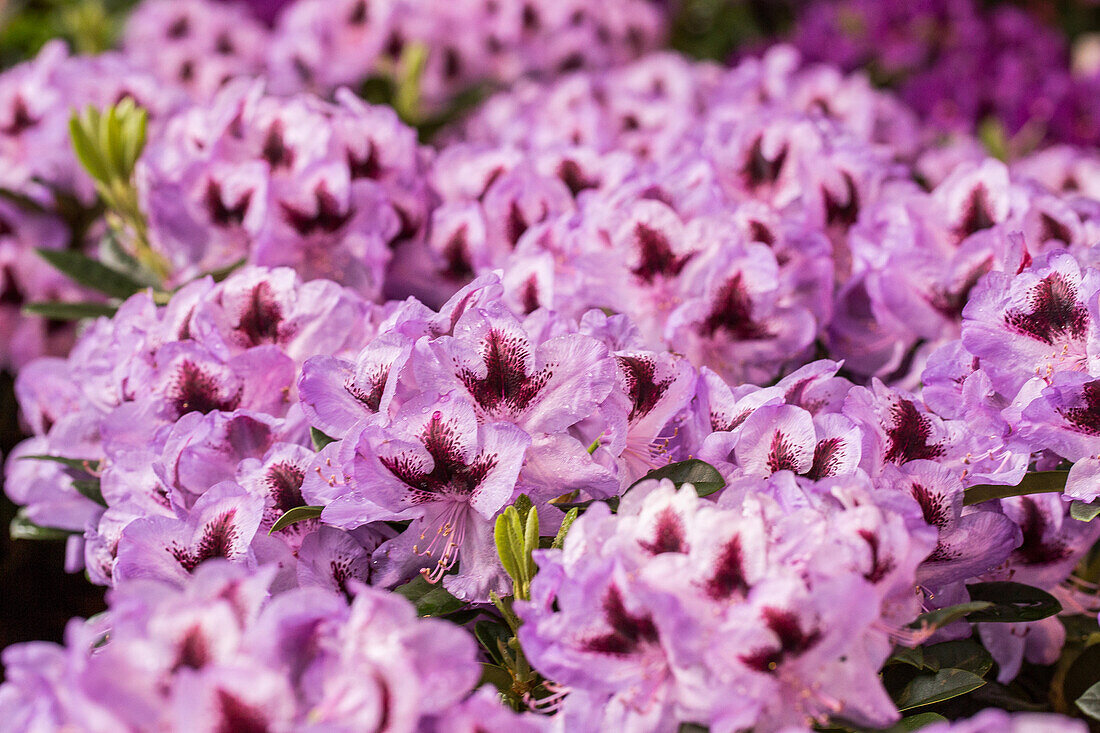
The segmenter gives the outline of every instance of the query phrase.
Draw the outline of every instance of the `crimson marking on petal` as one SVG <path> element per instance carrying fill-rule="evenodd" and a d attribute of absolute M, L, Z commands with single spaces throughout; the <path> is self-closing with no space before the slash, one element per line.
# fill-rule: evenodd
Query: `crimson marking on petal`
<path fill-rule="evenodd" d="M 815 447 L 812 466 L 805 475 L 809 478 L 816 480 L 836 475 L 839 465 L 839 457 L 844 444 L 842 438 L 834 437 L 819 441 Z"/>
<path fill-rule="evenodd" d="M 774 183 L 781 173 L 788 154 L 788 148 L 785 144 L 774 160 L 768 160 L 763 153 L 763 140 L 762 136 L 756 139 L 751 147 L 746 162 L 741 171 L 744 180 L 749 190 L 754 190 L 764 184 Z"/>
<path fill-rule="evenodd" d="M 180 39 L 186 37 L 190 32 L 190 18 L 186 15 L 181 15 L 166 28 L 166 36 L 171 39 Z"/>
<path fill-rule="evenodd" d="M 633 421 L 648 415 L 660 401 L 674 381 L 673 376 L 661 381 L 656 381 L 656 363 L 652 358 L 636 356 L 617 356 L 616 360 L 621 368 L 627 391 L 633 405 L 628 420 Z"/>
<path fill-rule="evenodd" d="M 272 523 L 286 512 L 305 503 L 301 491 L 305 473 L 301 467 L 289 462 L 275 463 L 267 469 L 264 476 L 264 483 L 273 502 L 270 512 L 273 516 L 267 517 Z"/>
<path fill-rule="evenodd" d="M 245 192 L 233 205 L 227 205 L 223 199 L 223 194 L 220 184 L 216 181 L 210 180 L 207 186 L 203 197 L 203 201 L 211 222 L 220 227 L 224 228 L 241 225 L 246 215 L 251 202 L 252 191 Z"/>
<path fill-rule="evenodd" d="M 945 450 L 942 445 L 928 443 L 932 430 L 932 423 L 929 417 L 920 413 L 912 401 L 901 399 L 890 408 L 892 424 L 885 428 L 888 445 L 884 458 L 885 461 L 899 464 L 918 459 L 934 459 L 944 454 Z"/>
<path fill-rule="evenodd" d="M 1070 229 L 1064 224 L 1047 213 L 1043 213 L 1040 218 L 1041 228 L 1039 239 L 1041 241 L 1055 240 L 1063 242 L 1067 247 L 1072 243 L 1073 237 Z"/>
<path fill-rule="evenodd" d="M 586 176 L 578 163 L 572 160 L 566 159 L 559 164 L 556 173 L 557 177 L 567 186 L 575 198 L 582 190 L 597 188 L 599 184 L 598 179 L 591 178 Z"/>
<path fill-rule="evenodd" d="M 775 235 L 764 223 L 754 220 L 749 223 L 750 237 L 752 241 L 761 243 L 771 247 L 776 243 L 776 239 Z"/>
<path fill-rule="evenodd" d="M 187 630 L 177 646 L 176 653 L 176 659 L 171 671 L 175 672 L 184 667 L 196 670 L 202 669 L 210 660 L 210 653 L 209 646 L 200 626 L 196 625 Z"/>
<path fill-rule="evenodd" d="M 234 552 L 234 544 L 238 537 L 238 530 L 233 522 L 236 513 L 236 509 L 231 509 L 205 525 L 203 533 L 197 545 L 192 549 L 173 546 L 167 549 L 187 572 L 191 572 L 203 561 L 218 557 L 232 559 Z"/>
<path fill-rule="evenodd" d="M 910 489 L 911 494 L 921 507 L 924 520 L 927 524 L 940 528 L 944 528 L 950 519 L 949 510 L 944 497 L 938 495 L 920 483 L 913 483 Z"/>
<path fill-rule="evenodd" d="M 773 434 L 766 465 L 769 471 L 773 473 L 783 470 L 796 470 L 796 462 L 797 458 L 793 448 L 785 435 L 780 431 L 776 430 Z"/>
<path fill-rule="evenodd" d="M 930 305 L 947 318 L 957 321 L 961 316 L 964 308 L 969 301 L 970 293 L 984 275 L 992 269 L 993 263 L 993 257 L 988 257 L 968 273 L 963 282 L 954 290 L 937 286 L 927 299 Z"/>
<path fill-rule="evenodd" d="M 779 639 L 779 647 L 766 647 L 738 657 L 748 666 L 761 672 L 773 671 L 789 657 L 803 654 L 820 640 L 821 632 L 817 630 L 807 633 L 803 631 L 795 614 L 785 610 L 773 607 L 765 607 L 762 611 L 765 624 Z"/>
<path fill-rule="evenodd" d="M 444 274 L 452 279 L 465 280 L 473 278 L 474 272 L 470 257 L 467 240 L 468 234 L 467 225 L 463 224 L 455 230 L 444 246 L 442 255 L 446 263 Z"/>
<path fill-rule="evenodd" d="M 847 191 L 847 199 L 843 204 L 829 191 L 823 188 L 824 201 L 827 225 L 838 225 L 845 229 L 850 228 L 858 219 L 860 208 L 860 201 L 854 180 L 850 174 L 845 172 L 841 174 Z"/>
<path fill-rule="evenodd" d="M 282 319 L 282 308 L 276 300 L 269 284 L 265 281 L 253 287 L 247 304 L 236 327 L 237 332 L 244 336 L 250 346 L 277 343 Z"/>
<path fill-rule="evenodd" d="M 755 340 L 767 338 L 773 335 L 765 326 L 753 320 L 753 305 L 743 280 L 743 273 L 739 272 L 725 283 L 719 290 L 713 302 L 710 312 L 700 325 L 700 334 L 712 338 L 720 331 L 738 340 Z"/>
<path fill-rule="evenodd" d="M 303 237 L 309 236 L 319 231 L 330 234 L 337 232 L 351 219 L 355 212 L 350 206 L 347 212 L 341 214 L 339 202 L 327 189 L 322 182 L 315 191 L 315 197 L 317 205 L 316 213 L 304 213 L 284 202 L 279 202 L 288 223 Z"/>
<path fill-rule="evenodd" d="M 494 454 L 481 454 L 468 464 L 461 455 L 459 437 L 453 426 L 443 421 L 442 416 L 437 413 L 428 423 L 419 438 L 434 462 L 430 471 L 419 457 L 406 454 L 393 457 L 380 456 L 379 460 L 391 473 L 412 489 L 412 501 L 419 504 L 439 501 L 445 495 L 470 497 L 498 463 L 498 457 Z"/>
<path fill-rule="evenodd" d="M 349 25 L 364 25 L 368 20 L 368 9 L 366 0 L 360 0 L 356 2 L 348 16 L 347 21 Z"/>
<path fill-rule="evenodd" d="M 1090 435 L 1100 435 L 1100 380 L 1095 380 L 1082 385 L 1081 397 L 1085 402 L 1085 406 L 1061 408 L 1057 411 L 1078 431 Z"/>
<path fill-rule="evenodd" d="M 727 600 L 735 594 L 745 594 L 749 589 L 744 567 L 744 555 L 740 535 L 735 535 L 724 543 L 718 555 L 713 575 L 704 583 L 704 590 L 711 599 L 717 601 Z"/>
<path fill-rule="evenodd" d="M 216 693 L 219 710 L 219 717 L 215 733 L 268 733 L 269 729 L 266 718 L 260 710 L 245 703 L 235 696 L 223 690 L 219 689 Z"/>
<path fill-rule="evenodd" d="M 963 239 L 979 231 L 992 228 L 995 224 L 988 199 L 988 194 L 984 186 L 978 185 L 971 192 L 964 206 L 964 214 L 956 230 L 959 239 Z"/>
<path fill-rule="evenodd" d="M 860 529 L 857 534 L 868 544 L 871 555 L 871 570 L 863 576 L 870 582 L 876 584 L 882 580 L 894 569 L 895 565 L 892 559 L 880 556 L 881 548 L 879 537 L 872 531 L 865 529 Z"/>
<path fill-rule="evenodd" d="M 1081 339 L 1085 334 L 1090 323 L 1086 306 L 1077 301 L 1077 288 L 1066 281 L 1059 272 L 1051 272 L 1033 287 L 1028 297 L 1031 313 L 1013 309 L 1005 314 L 1005 323 L 1015 331 L 1051 345 L 1061 338 Z"/>
<path fill-rule="evenodd" d="M 521 298 L 525 314 L 530 314 L 539 308 L 540 304 L 538 290 L 538 282 L 535 275 L 531 275 L 524 283 L 522 287 Z"/>
<path fill-rule="evenodd" d="M 653 555 L 668 553 L 686 553 L 688 548 L 685 538 L 685 530 L 683 520 L 677 512 L 670 507 L 666 507 L 657 516 L 654 538 L 651 542 L 640 540 L 639 545 Z"/>
<path fill-rule="evenodd" d="M 1014 552 L 1030 564 L 1045 564 L 1052 563 L 1065 559 L 1073 552 L 1060 539 L 1047 540 L 1045 536 L 1050 526 L 1039 504 L 1031 497 L 1020 497 L 1020 503 L 1024 513 L 1020 524 L 1023 540 L 1019 548 Z"/>
<path fill-rule="evenodd" d="M 646 643 L 657 643 L 658 633 L 650 615 L 632 615 L 626 609 L 619 589 L 612 584 L 605 595 L 602 605 L 606 620 L 612 631 L 587 639 L 582 644 L 582 648 L 588 651 L 619 656 L 629 655 Z"/>
<path fill-rule="evenodd" d="M 634 230 L 634 238 L 639 255 L 639 264 L 632 269 L 632 273 L 642 281 L 652 284 L 657 277 L 672 278 L 679 274 L 691 255 L 676 256 L 667 237 L 662 232 L 643 223 L 637 223 Z"/>
<path fill-rule="evenodd" d="M 38 124 L 39 120 L 32 115 L 25 100 L 18 95 L 13 101 L 12 119 L 10 123 L 4 127 L 0 129 L 0 133 L 11 136 L 17 136 Z"/>
<path fill-rule="evenodd" d="M 731 432 L 741 425 L 753 411 L 749 410 L 745 410 L 734 416 L 730 417 L 715 411 L 711 411 L 710 416 L 710 423 L 713 432 Z"/>
<path fill-rule="evenodd" d="M 482 345 L 482 359 L 486 369 L 486 377 L 480 377 L 467 368 L 457 375 L 479 406 L 490 412 L 503 407 L 514 413 L 522 412 L 537 396 L 553 375 L 552 369 L 548 367 L 532 375 L 526 373 L 525 363 L 529 357 L 528 346 L 516 336 L 505 336 L 495 329 L 491 329 Z"/>
<path fill-rule="evenodd" d="M 507 221 L 507 236 L 510 243 L 514 246 L 530 226 L 523 212 L 520 208 L 518 202 L 512 201 L 510 205 Z"/>
<path fill-rule="evenodd" d="M 366 156 L 358 157 L 349 148 L 346 158 L 352 180 L 367 179 L 378 180 L 381 176 L 382 170 L 375 145 L 369 141 Z"/>
<path fill-rule="evenodd" d="M 365 378 L 370 389 L 364 389 L 351 381 L 345 383 L 345 390 L 363 404 L 372 412 L 378 412 L 389 374 L 389 366 L 380 365 Z"/>
<path fill-rule="evenodd" d="M 5 266 L 0 268 L 0 305 L 17 307 L 22 305 L 25 301 L 25 295 L 22 289 L 19 285 L 11 268 Z"/>
<path fill-rule="evenodd" d="M 293 165 L 294 157 L 293 151 L 285 145 L 283 124 L 280 120 L 276 120 L 269 129 L 262 148 L 261 155 L 269 164 L 272 169 L 289 168 Z"/>
<path fill-rule="evenodd" d="M 239 390 L 229 397 L 223 397 L 215 379 L 192 361 L 188 360 L 181 363 L 172 386 L 167 395 L 179 417 L 190 412 L 196 411 L 205 414 L 215 411 L 233 411 L 240 403 L 240 394 Z"/>

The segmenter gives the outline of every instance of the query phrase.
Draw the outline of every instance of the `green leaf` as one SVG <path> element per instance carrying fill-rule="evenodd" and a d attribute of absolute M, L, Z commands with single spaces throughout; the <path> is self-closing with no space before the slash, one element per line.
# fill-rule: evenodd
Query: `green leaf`
<path fill-rule="evenodd" d="M 537 508 L 532 507 L 527 515 L 524 530 L 524 577 L 525 585 L 528 585 L 538 570 L 531 553 L 539 547 L 539 529 Z"/>
<path fill-rule="evenodd" d="M 1015 486 L 991 485 L 976 485 L 965 489 L 964 496 L 964 504 L 968 506 L 996 499 L 1035 494 L 1040 493 L 1063 493 L 1069 471 L 1043 471 L 1027 473 L 1019 485 Z"/>
<path fill-rule="evenodd" d="M 26 517 L 25 510 L 21 509 L 12 520 L 9 526 L 9 533 L 12 540 L 27 540 L 50 541 L 63 540 L 71 535 L 80 533 L 60 529 L 40 526 Z"/>
<path fill-rule="evenodd" d="M 39 316 L 57 321 L 74 321 L 83 319 L 113 316 L 117 310 L 116 306 L 106 304 L 89 302 L 32 302 L 23 306 L 22 312 L 27 315 Z"/>
<path fill-rule="evenodd" d="M 419 616 L 440 616 L 457 611 L 465 607 L 466 603 L 454 597 L 440 584 L 434 584 L 427 581 L 422 575 L 418 575 L 408 583 L 395 588 L 393 592 L 401 595 L 413 603 Z"/>
<path fill-rule="evenodd" d="M 498 554 L 505 570 L 517 585 L 522 582 L 521 567 L 521 562 L 523 543 L 523 536 L 519 523 L 518 514 L 514 508 L 510 506 L 496 518 L 494 530 L 494 538 Z"/>
<path fill-rule="evenodd" d="M 726 482 L 716 468 L 705 462 L 698 459 L 690 459 L 685 461 L 670 464 L 650 471 L 643 478 L 631 485 L 630 489 L 642 481 L 653 479 L 671 479 L 678 489 L 685 484 L 692 484 L 700 497 L 705 497 L 725 487 Z"/>
<path fill-rule="evenodd" d="M 279 531 L 295 523 L 303 521 L 321 516 L 324 506 L 300 506 L 291 509 L 286 512 L 274 523 L 269 531 L 269 535 Z"/>
<path fill-rule="evenodd" d="M 534 505 L 530 498 L 525 494 L 521 493 L 515 500 L 512 505 L 516 510 L 519 516 L 521 523 L 525 523 L 529 512 Z"/>
<path fill-rule="evenodd" d="M 974 691 L 985 684 L 985 679 L 967 670 L 948 668 L 940 670 L 934 674 L 918 675 L 905 686 L 895 701 L 900 712 L 923 706 L 944 701 Z"/>
<path fill-rule="evenodd" d="M 932 724 L 947 721 L 947 718 L 937 713 L 929 712 L 925 712 L 905 717 L 893 726 L 880 732 L 881 733 L 908 733 L 915 731 Z"/>
<path fill-rule="evenodd" d="M 497 622 L 481 620 L 474 624 L 474 634 L 491 658 L 499 664 L 505 664 L 500 652 L 499 643 L 507 644 L 508 640 L 512 637 L 512 632 L 505 626 Z"/>
<path fill-rule="evenodd" d="M 335 441 L 336 439 L 331 437 L 314 427 L 310 427 L 310 432 L 311 440 L 315 451 L 320 451 L 326 446 Z"/>
<path fill-rule="evenodd" d="M 995 604 L 984 601 L 972 601 L 967 603 L 959 604 L 921 614 L 910 626 L 914 628 L 921 628 L 931 630 L 939 629 L 953 622 L 964 618 L 969 614 L 985 610 L 990 608 Z"/>
<path fill-rule="evenodd" d="M 54 250 L 39 248 L 35 252 L 54 267 L 76 283 L 115 298 L 124 299 L 144 289 L 144 284 L 123 273 L 110 268 L 99 262 L 78 252 L 65 250 Z"/>
<path fill-rule="evenodd" d="M 1090 522 L 1098 516 L 1100 516 L 1100 501 L 1096 501 L 1089 503 L 1075 500 L 1071 503 L 1070 512 L 1073 519 L 1084 522 Z"/>
<path fill-rule="evenodd" d="M 913 667 L 919 670 L 929 668 L 924 662 L 923 648 L 919 646 L 913 648 L 903 647 L 895 647 L 894 653 L 887 659 L 886 664 L 905 664 Z"/>
<path fill-rule="evenodd" d="M 485 684 L 490 684 L 497 688 L 501 693 L 507 693 L 511 691 L 513 684 L 513 680 L 511 674 L 505 669 L 498 665 L 481 662 L 482 674 L 478 686 Z"/>
<path fill-rule="evenodd" d="M 1100 720 L 1100 682 L 1097 682 L 1087 689 L 1084 694 L 1077 698 L 1075 702 L 1076 706 L 1084 713 L 1095 720 Z"/>
<path fill-rule="evenodd" d="M 90 475 L 98 471 L 99 465 L 99 460 L 78 459 L 49 455 L 39 454 L 37 455 L 28 455 L 19 457 L 20 460 L 35 460 L 56 462 L 75 470 L 83 472 Z"/>
<path fill-rule="evenodd" d="M 965 670 L 981 677 L 985 676 L 993 666 L 993 659 L 989 652 L 979 643 L 971 639 L 966 639 L 939 643 L 925 647 L 923 651 L 923 658 L 924 666 L 935 671 L 952 668 Z"/>
<path fill-rule="evenodd" d="M 99 479 L 77 479 L 72 481 L 73 488 L 83 496 L 106 508 L 107 504 L 102 494 Z"/>
<path fill-rule="evenodd" d="M 106 163 L 99 154 L 97 144 L 88 132 L 94 127 L 98 127 L 98 112 L 90 107 L 83 116 L 74 114 L 70 121 L 70 136 L 77 159 L 93 179 L 102 183 L 106 183 L 110 180 Z"/>
<path fill-rule="evenodd" d="M 970 622 L 992 622 L 1011 623 L 1036 621 L 1058 614 L 1062 609 L 1061 604 L 1050 594 L 1038 588 L 1014 582 L 1000 581 L 996 582 L 979 583 L 967 586 L 972 601 L 983 601 L 992 604 L 990 608 L 973 612 L 967 616 Z"/>
<path fill-rule="evenodd" d="M 551 546 L 552 549 L 561 549 L 571 526 L 578 516 L 580 512 L 579 508 L 574 507 L 567 512 L 555 537 Z"/>

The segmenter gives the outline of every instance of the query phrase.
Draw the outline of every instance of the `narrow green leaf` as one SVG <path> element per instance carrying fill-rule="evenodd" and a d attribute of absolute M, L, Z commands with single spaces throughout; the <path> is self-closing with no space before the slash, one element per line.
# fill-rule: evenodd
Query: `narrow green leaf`
<path fill-rule="evenodd" d="M 1100 682 L 1098 682 L 1087 689 L 1075 702 L 1076 706 L 1084 713 L 1095 720 L 1100 720 Z"/>
<path fill-rule="evenodd" d="M 959 604 L 921 614 L 910 626 L 914 628 L 933 630 L 941 628 L 953 622 L 964 618 L 969 614 L 992 608 L 994 604 L 986 601 L 972 601 L 967 603 Z"/>
<path fill-rule="evenodd" d="M 99 479 L 77 479 L 72 481 L 73 488 L 83 496 L 106 508 L 107 504 L 102 494 Z"/>
<path fill-rule="evenodd" d="M 991 500 L 1042 493 L 1063 493 L 1069 471 L 1043 471 L 1027 473 L 1018 486 L 988 485 L 976 485 L 965 489 L 964 496 L 964 504 L 969 506 Z"/>
<path fill-rule="evenodd" d="M 561 549 L 571 526 L 578 516 L 580 512 L 579 508 L 574 507 L 567 512 L 555 537 L 551 546 L 554 549 Z"/>
<path fill-rule="evenodd" d="M 973 673 L 965 670 L 948 668 L 929 675 L 919 675 L 907 684 L 895 701 L 900 712 L 954 698 L 976 690 L 985 684 L 985 679 Z"/>
<path fill-rule="evenodd" d="M 505 571 L 515 582 L 519 582 L 520 574 L 519 565 L 516 552 L 512 544 L 512 533 L 507 515 L 508 510 L 515 511 L 510 507 L 497 517 L 494 528 L 494 538 L 499 558 Z"/>
<path fill-rule="evenodd" d="M 286 512 L 274 523 L 269 531 L 269 535 L 279 531 L 297 522 L 303 521 L 321 516 L 324 506 L 300 506 L 291 509 Z"/>
<path fill-rule="evenodd" d="M 19 459 L 24 460 L 34 460 L 47 461 L 59 463 L 77 471 L 81 471 L 90 475 L 98 471 L 100 461 L 96 460 L 78 459 L 49 455 L 40 454 L 38 455 L 32 455 L 20 456 Z"/>
<path fill-rule="evenodd" d="M 49 541 L 63 540 L 71 535 L 80 533 L 60 529 L 41 526 L 28 519 L 25 515 L 24 510 L 20 510 L 12 520 L 9 527 L 9 533 L 12 540 L 26 540 Z"/>
<path fill-rule="evenodd" d="M 23 305 L 22 312 L 27 315 L 40 316 L 49 319 L 63 321 L 73 321 L 104 316 L 109 317 L 113 316 L 117 310 L 116 306 L 105 304 L 89 302 L 34 302 Z"/>
<path fill-rule="evenodd" d="M 972 601 L 983 601 L 992 604 L 989 608 L 973 612 L 968 615 L 968 620 L 972 622 L 994 622 L 1011 623 L 1036 621 L 1058 614 L 1062 609 L 1061 605 L 1055 597 L 1041 589 L 1018 583 L 1003 581 L 972 584 L 967 586 Z"/>
<path fill-rule="evenodd" d="M 70 137 L 77 159 L 92 178 L 98 182 L 105 183 L 109 180 L 107 169 L 105 164 L 100 157 L 93 142 L 84 125 L 84 119 L 74 114 L 70 121 Z"/>
<path fill-rule="evenodd" d="M 1081 501 L 1072 501 L 1070 509 L 1070 513 L 1073 518 L 1079 521 L 1086 522 L 1090 522 L 1098 516 L 1100 516 L 1100 501 L 1096 501 L 1089 503 Z"/>
<path fill-rule="evenodd" d="M 525 585 L 530 583 L 531 580 L 537 572 L 537 568 L 533 559 L 532 552 L 539 547 L 539 533 L 538 512 L 536 507 L 532 507 L 527 515 L 524 531 L 524 579 Z"/>
<path fill-rule="evenodd" d="M 726 483 L 718 470 L 709 464 L 698 459 L 688 460 L 670 464 L 651 471 L 638 481 L 631 485 L 630 489 L 642 481 L 654 479 L 671 479 L 678 489 L 685 484 L 692 484 L 700 497 L 704 497 L 716 492 L 725 487 Z"/>
<path fill-rule="evenodd" d="M 326 446 L 335 441 L 336 439 L 331 437 L 314 427 L 310 427 L 310 432 L 311 440 L 315 451 L 320 451 Z"/>
<path fill-rule="evenodd" d="M 521 493 L 512 504 L 518 515 L 521 524 L 525 523 L 529 512 L 534 505 L 530 498 L 525 494 Z"/>
<path fill-rule="evenodd" d="M 129 276 L 113 269 L 81 253 L 67 250 L 54 250 L 39 248 L 35 252 L 54 267 L 75 282 L 89 288 L 115 298 L 124 299 L 144 289 L 145 285 Z"/>

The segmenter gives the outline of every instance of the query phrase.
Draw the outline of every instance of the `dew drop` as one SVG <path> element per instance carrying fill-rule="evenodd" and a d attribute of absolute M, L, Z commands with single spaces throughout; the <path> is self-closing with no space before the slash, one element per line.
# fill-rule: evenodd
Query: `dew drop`
<path fill-rule="evenodd" d="M 437 420 L 435 421 L 441 420 L 442 416 L 442 412 L 437 410 L 433 414 L 433 420 Z"/>

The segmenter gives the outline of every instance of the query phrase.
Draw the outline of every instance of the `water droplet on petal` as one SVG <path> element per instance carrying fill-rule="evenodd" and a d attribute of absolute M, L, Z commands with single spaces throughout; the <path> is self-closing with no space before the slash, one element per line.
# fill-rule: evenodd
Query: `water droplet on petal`
<path fill-rule="evenodd" d="M 437 410 L 433 414 L 433 420 L 437 420 L 435 421 L 441 420 L 442 416 L 442 412 Z"/>

